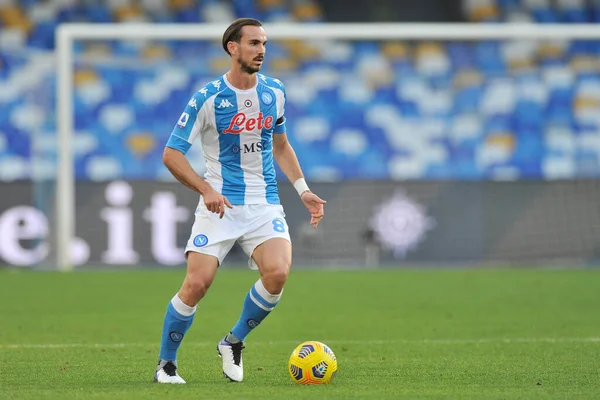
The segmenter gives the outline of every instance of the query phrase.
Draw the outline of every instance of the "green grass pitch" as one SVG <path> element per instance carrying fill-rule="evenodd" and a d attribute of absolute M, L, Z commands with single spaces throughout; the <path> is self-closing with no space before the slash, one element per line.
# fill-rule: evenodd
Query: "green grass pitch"
<path fill-rule="evenodd" d="M 245 381 L 237 385 L 223 379 L 215 345 L 237 319 L 244 297 L 258 275 L 250 270 L 222 269 L 206 298 L 200 303 L 196 319 L 179 352 L 180 373 L 188 385 L 152 385 L 163 318 L 168 301 L 180 286 L 184 270 L 84 271 L 70 273 L 0 270 L 0 398 L 7 399 L 230 399 L 351 398 L 462 399 L 600 399 L 600 269 L 569 270 L 507 269 L 329 271 L 293 270 L 279 306 L 248 338 L 244 355 Z M 305 340 L 321 340 L 331 347 L 339 359 L 339 370 L 333 384 L 325 386 L 301 386 L 293 383 L 287 371 L 287 359 L 296 345 Z"/>

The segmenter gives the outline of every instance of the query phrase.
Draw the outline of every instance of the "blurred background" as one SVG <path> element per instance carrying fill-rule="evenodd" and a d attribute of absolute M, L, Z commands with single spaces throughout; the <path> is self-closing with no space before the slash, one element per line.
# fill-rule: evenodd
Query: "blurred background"
<path fill-rule="evenodd" d="M 281 194 L 294 244 L 295 265 L 370 268 L 409 265 L 461 266 L 493 263 L 503 265 L 595 265 L 600 258 L 600 40 L 490 40 L 481 41 L 379 40 L 298 40 L 270 40 L 263 73 L 279 78 L 286 84 L 288 133 L 312 190 L 328 201 L 325 221 L 315 231 L 308 225 L 309 217 L 290 184 L 279 173 Z M 228 23 L 238 17 L 252 17 L 269 22 L 329 23 L 348 22 L 445 22 L 478 24 L 545 23 L 597 23 L 600 19 L 600 0 L 370 0 L 368 8 L 343 0 L 201 0 L 121 0 L 99 1 L 51 0 L 0 0 L 0 265 L 56 268 L 54 235 L 57 150 L 55 29 L 67 22 L 118 23 Z M 191 95 L 228 69 L 229 61 L 219 41 L 93 40 L 75 42 L 74 138 L 76 186 L 76 241 L 72 253 L 77 266 L 183 266 L 183 250 L 191 228 L 197 195 L 173 180 L 160 158 L 167 138 Z M 193 145 L 188 157 L 199 174 L 204 172 L 201 148 Z M 244 254 L 236 247 L 225 262 L 234 265 L 245 262 Z"/>

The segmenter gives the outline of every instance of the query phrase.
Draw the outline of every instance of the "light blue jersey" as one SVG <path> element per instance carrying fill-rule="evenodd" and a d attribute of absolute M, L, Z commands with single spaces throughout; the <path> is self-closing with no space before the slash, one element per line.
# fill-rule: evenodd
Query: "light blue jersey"
<path fill-rule="evenodd" d="M 225 75 L 209 83 L 192 97 L 174 128 L 166 146 L 186 153 L 199 135 L 206 163 L 205 180 L 217 191 L 228 198 L 233 205 L 252 204 L 280 204 L 274 167 L 273 148 L 273 135 L 286 132 L 284 112 L 286 96 L 284 87 L 281 81 L 257 73 L 257 86 L 248 90 L 238 90 L 230 84 Z"/>

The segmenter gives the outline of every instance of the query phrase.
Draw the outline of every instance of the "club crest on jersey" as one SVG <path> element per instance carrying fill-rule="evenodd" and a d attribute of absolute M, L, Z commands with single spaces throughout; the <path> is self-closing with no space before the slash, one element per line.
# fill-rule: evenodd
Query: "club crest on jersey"
<path fill-rule="evenodd" d="M 268 106 L 272 104 L 273 100 L 273 99 L 272 95 L 268 92 L 263 92 L 261 96 L 261 99 L 264 104 Z"/>
<path fill-rule="evenodd" d="M 261 111 L 258 115 L 258 118 L 249 118 L 243 113 L 238 113 L 232 118 L 228 128 L 224 129 L 222 133 L 225 134 L 239 134 L 243 131 L 251 131 L 255 129 L 264 129 L 262 128 L 271 129 L 273 126 L 273 116 L 267 116 L 266 119 Z"/>
<path fill-rule="evenodd" d="M 177 123 L 177 126 L 181 128 L 183 128 L 185 127 L 187 123 L 189 118 L 189 114 L 185 112 L 183 112 L 180 117 Z"/>

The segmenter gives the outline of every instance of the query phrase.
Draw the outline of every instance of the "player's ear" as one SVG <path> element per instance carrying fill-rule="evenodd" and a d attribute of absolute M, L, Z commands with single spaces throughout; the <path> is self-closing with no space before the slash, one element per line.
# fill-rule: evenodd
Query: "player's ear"
<path fill-rule="evenodd" d="M 230 55 L 237 54 L 237 49 L 238 43 L 237 43 L 233 41 L 229 41 L 227 44 L 227 47 L 229 51 Z"/>

